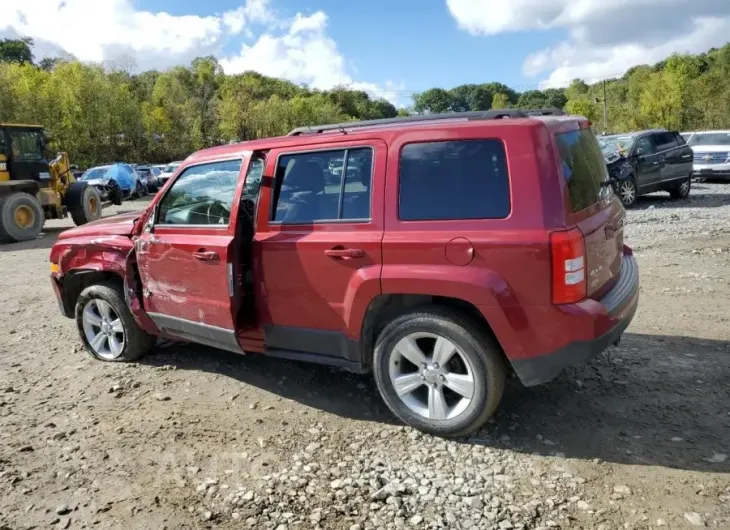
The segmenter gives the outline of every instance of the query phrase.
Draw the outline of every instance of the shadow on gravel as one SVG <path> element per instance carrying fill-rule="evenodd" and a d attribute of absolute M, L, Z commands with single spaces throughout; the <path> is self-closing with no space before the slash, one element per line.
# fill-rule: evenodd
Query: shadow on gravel
<path fill-rule="evenodd" d="M 610 462 L 705 471 L 730 471 L 730 453 L 727 442 L 730 431 L 730 342 L 674 336 L 648 335 L 626 333 L 619 348 L 613 348 L 586 365 L 574 367 L 544 386 L 525 388 L 515 381 L 507 389 L 496 421 L 472 439 L 470 443 L 491 444 L 498 442 L 521 452 L 550 455 L 560 453 L 569 458 L 598 459 Z M 722 453 L 729 459 L 723 461 Z"/>
<path fill-rule="evenodd" d="M 730 430 L 730 342 L 671 336 L 633 334 L 627 333 L 620 345 L 585 365 L 572 368 L 555 380 L 541 387 L 525 388 L 516 380 L 509 382 L 498 415 L 484 429 L 463 442 L 505 448 L 525 453 L 549 455 L 561 454 L 568 458 L 599 459 L 610 462 L 707 471 L 730 471 L 730 456 L 726 439 Z M 317 365 L 287 361 L 258 355 L 243 356 L 193 345 L 174 345 L 146 358 L 145 363 L 156 366 L 171 365 L 184 370 L 198 370 L 223 375 L 325 412 L 348 418 L 398 424 L 380 398 L 372 378 Z M 728 460 L 722 461 L 722 453 L 728 454 Z"/>
<path fill-rule="evenodd" d="M 14 252 L 26 250 L 49 249 L 52 247 L 60 233 L 68 229 L 70 227 L 45 227 L 43 231 L 39 237 L 33 240 L 14 243 L 0 244 L 0 252 Z"/>
<path fill-rule="evenodd" d="M 183 345 L 173 344 L 167 347 L 160 347 L 155 353 L 140 360 L 144 364 L 155 366 L 171 365 L 179 369 L 200 371 L 219 374 L 256 387 L 316 409 L 343 417 L 397 425 L 397 420 L 382 401 L 375 386 L 374 380 L 370 376 L 354 374 L 340 369 L 316 364 L 273 358 L 258 354 L 242 355 L 197 345 L 189 344 Z"/>
<path fill-rule="evenodd" d="M 710 191 L 718 189 L 716 185 L 712 187 L 702 183 L 693 183 L 689 198 L 684 200 L 672 200 L 667 192 L 656 192 L 651 194 L 638 197 L 635 205 L 629 209 L 639 211 L 649 209 L 672 208 L 708 208 L 719 207 L 730 205 L 730 183 L 722 187 L 720 193 Z"/>

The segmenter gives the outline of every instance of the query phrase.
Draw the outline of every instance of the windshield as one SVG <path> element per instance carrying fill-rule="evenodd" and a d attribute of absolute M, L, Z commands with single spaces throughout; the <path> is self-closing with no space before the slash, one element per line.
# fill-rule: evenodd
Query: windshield
<path fill-rule="evenodd" d="M 688 145 L 693 146 L 722 145 L 730 145 L 730 132 L 716 133 L 696 133 L 688 140 Z"/>
<path fill-rule="evenodd" d="M 617 152 L 627 152 L 630 148 L 633 142 L 633 137 L 629 135 L 625 136 L 611 136 L 601 137 L 598 139 L 601 150 L 604 155 L 611 154 Z"/>
<path fill-rule="evenodd" d="M 40 131 L 10 131 L 10 141 L 11 153 L 14 160 L 21 161 L 43 161 L 42 136 Z"/>
<path fill-rule="evenodd" d="M 96 167 L 98 168 L 93 168 L 86 171 L 81 178 L 81 180 L 98 180 L 102 179 L 107 178 L 107 174 L 109 169 L 108 167 Z"/>

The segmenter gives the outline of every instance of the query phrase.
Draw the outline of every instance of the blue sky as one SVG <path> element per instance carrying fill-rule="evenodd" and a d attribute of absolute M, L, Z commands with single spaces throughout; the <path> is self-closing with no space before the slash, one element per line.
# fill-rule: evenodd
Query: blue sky
<path fill-rule="evenodd" d="M 294 16 L 298 11 L 307 15 L 321 10 L 328 14 L 328 33 L 337 43 L 339 50 L 360 78 L 381 84 L 389 80 L 404 84 L 406 91 L 419 91 L 438 86 L 450 87 L 466 83 L 498 81 L 519 89 L 536 88 L 540 79 L 525 76 L 522 72 L 522 62 L 532 52 L 558 42 L 563 30 L 509 33 L 492 36 L 476 36 L 459 29 L 456 22 L 451 16 L 445 2 L 433 0 L 370 0 L 366 1 L 338 0 L 280 0 L 273 3 L 284 16 Z M 212 15 L 234 9 L 241 3 L 234 0 L 210 0 L 203 5 L 197 0 L 182 0 L 173 3 L 168 0 L 141 0 L 136 3 L 140 8 L 152 11 L 165 11 L 180 15 L 191 13 Z M 236 50 L 237 39 L 233 39 L 225 47 L 232 52 Z"/>
<path fill-rule="evenodd" d="M 85 62 L 126 64 L 133 71 L 189 64 L 194 57 L 214 54 L 229 75 L 251 70 L 322 89 L 343 85 L 383 97 L 401 106 L 410 104 L 411 93 L 438 86 L 448 88 L 461 84 L 499 81 L 519 91 L 565 85 L 577 77 L 589 82 L 619 76 L 634 65 L 656 63 L 674 53 L 698 53 L 725 43 L 730 37 L 730 0 L 211 0 L 2 0 L 4 8 L 0 23 L 0 37 L 33 36 L 37 58 L 68 53 Z"/>

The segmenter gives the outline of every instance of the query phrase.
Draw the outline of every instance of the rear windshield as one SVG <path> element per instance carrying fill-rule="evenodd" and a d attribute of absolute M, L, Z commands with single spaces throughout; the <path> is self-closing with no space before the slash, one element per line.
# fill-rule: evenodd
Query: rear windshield
<path fill-rule="evenodd" d="M 598 142 L 590 129 L 583 129 L 556 135 L 561 160 L 563 176 L 568 185 L 571 204 L 573 212 L 578 212 L 598 202 L 605 193 L 607 188 L 608 176 L 605 160 Z"/>
<path fill-rule="evenodd" d="M 722 145 L 730 145 L 730 133 L 696 133 L 691 137 L 687 143 L 691 146 Z"/>

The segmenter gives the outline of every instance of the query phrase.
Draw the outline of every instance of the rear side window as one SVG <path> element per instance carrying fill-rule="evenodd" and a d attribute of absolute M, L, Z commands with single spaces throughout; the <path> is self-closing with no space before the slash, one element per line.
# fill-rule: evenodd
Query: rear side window
<path fill-rule="evenodd" d="M 408 221 L 506 218 L 510 212 L 509 178 L 504 147 L 501 141 L 493 139 L 453 141 L 408 144 L 401 150 L 399 177 L 399 219 Z"/>
<path fill-rule="evenodd" d="M 563 176 L 568 185 L 569 193 L 573 212 L 578 212 L 600 201 L 607 191 L 608 174 L 606 164 L 599 145 L 591 129 L 581 129 L 581 130 L 558 134 L 556 138 L 561 159 Z"/>
<path fill-rule="evenodd" d="M 654 145 L 656 152 L 665 151 L 677 147 L 677 144 L 674 133 L 666 132 L 662 133 L 656 133 L 651 135 L 651 140 Z"/>

